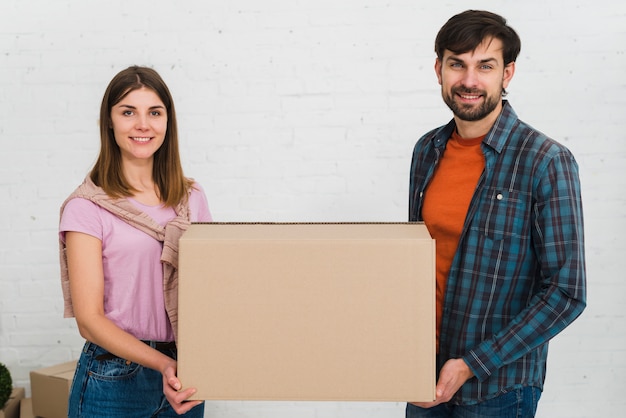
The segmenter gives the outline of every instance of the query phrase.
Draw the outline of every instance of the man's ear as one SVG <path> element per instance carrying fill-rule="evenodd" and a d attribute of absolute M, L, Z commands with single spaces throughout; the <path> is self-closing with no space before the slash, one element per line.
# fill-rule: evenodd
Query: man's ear
<path fill-rule="evenodd" d="M 442 76 L 441 72 L 442 68 L 442 64 L 438 57 L 436 59 L 434 67 L 435 71 L 438 81 L 439 85 L 442 85 Z"/>
<path fill-rule="evenodd" d="M 505 90 L 508 86 L 515 72 L 515 63 L 514 61 L 505 66 L 503 76 L 503 87 Z"/>

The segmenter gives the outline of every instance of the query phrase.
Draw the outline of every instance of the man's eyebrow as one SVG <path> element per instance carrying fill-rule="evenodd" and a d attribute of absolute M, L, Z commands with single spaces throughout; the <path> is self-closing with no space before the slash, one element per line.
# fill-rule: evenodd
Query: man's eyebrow
<path fill-rule="evenodd" d="M 466 61 L 456 56 L 452 55 L 445 60 L 447 61 L 451 61 L 461 63 L 465 63 Z M 497 62 L 497 59 L 494 57 L 489 57 L 491 58 L 486 58 L 478 61 L 478 63 L 482 64 L 492 62 Z"/>

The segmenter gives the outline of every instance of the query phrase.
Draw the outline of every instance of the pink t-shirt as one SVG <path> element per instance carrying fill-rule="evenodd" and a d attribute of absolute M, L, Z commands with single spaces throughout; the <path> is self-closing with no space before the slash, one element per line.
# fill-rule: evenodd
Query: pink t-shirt
<path fill-rule="evenodd" d="M 102 255 L 104 274 L 104 314 L 119 327 L 141 340 L 174 341 L 174 335 L 166 313 L 163 290 L 163 268 L 160 260 L 162 249 L 162 243 L 139 230 L 87 199 L 75 198 L 68 202 L 61 217 L 60 226 L 60 237 L 64 240 L 66 231 L 81 232 L 95 237 L 102 241 Z M 190 222 L 211 222 L 212 220 L 204 190 L 196 183 L 189 199 Z M 132 203 L 162 226 L 175 217 L 174 209 L 160 206 L 148 206 L 129 198 Z"/>

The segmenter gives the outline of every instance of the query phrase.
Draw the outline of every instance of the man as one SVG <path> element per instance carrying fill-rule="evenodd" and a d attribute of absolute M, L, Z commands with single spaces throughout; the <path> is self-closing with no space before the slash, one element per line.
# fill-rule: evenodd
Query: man
<path fill-rule="evenodd" d="M 548 342 L 581 314 L 586 304 L 586 289 L 582 209 L 577 164 L 569 150 L 518 119 L 511 106 L 503 97 L 515 71 L 515 61 L 520 50 L 520 39 L 503 17 L 489 12 L 469 10 L 452 17 L 439 31 L 435 44 L 436 57 L 435 68 L 444 101 L 454 113 L 453 121 L 422 136 L 416 144 L 411 165 L 409 215 L 410 221 L 424 221 L 437 244 L 437 373 L 436 400 L 431 403 L 408 403 L 406 417 L 533 417 L 544 384 Z"/>

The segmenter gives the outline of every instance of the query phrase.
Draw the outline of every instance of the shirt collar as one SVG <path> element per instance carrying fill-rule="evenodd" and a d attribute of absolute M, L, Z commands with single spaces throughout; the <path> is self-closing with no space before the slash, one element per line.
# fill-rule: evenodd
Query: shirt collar
<path fill-rule="evenodd" d="M 496 152 L 500 153 L 504 147 L 512 130 L 518 119 L 516 114 L 507 100 L 502 100 L 503 105 L 502 110 L 496 121 L 485 137 L 483 143 L 493 148 Z M 432 140 L 435 147 L 444 148 L 448 140 L 456 128 L 456 124 L 453 118 L 448 124 L 442 127 Z"/>

